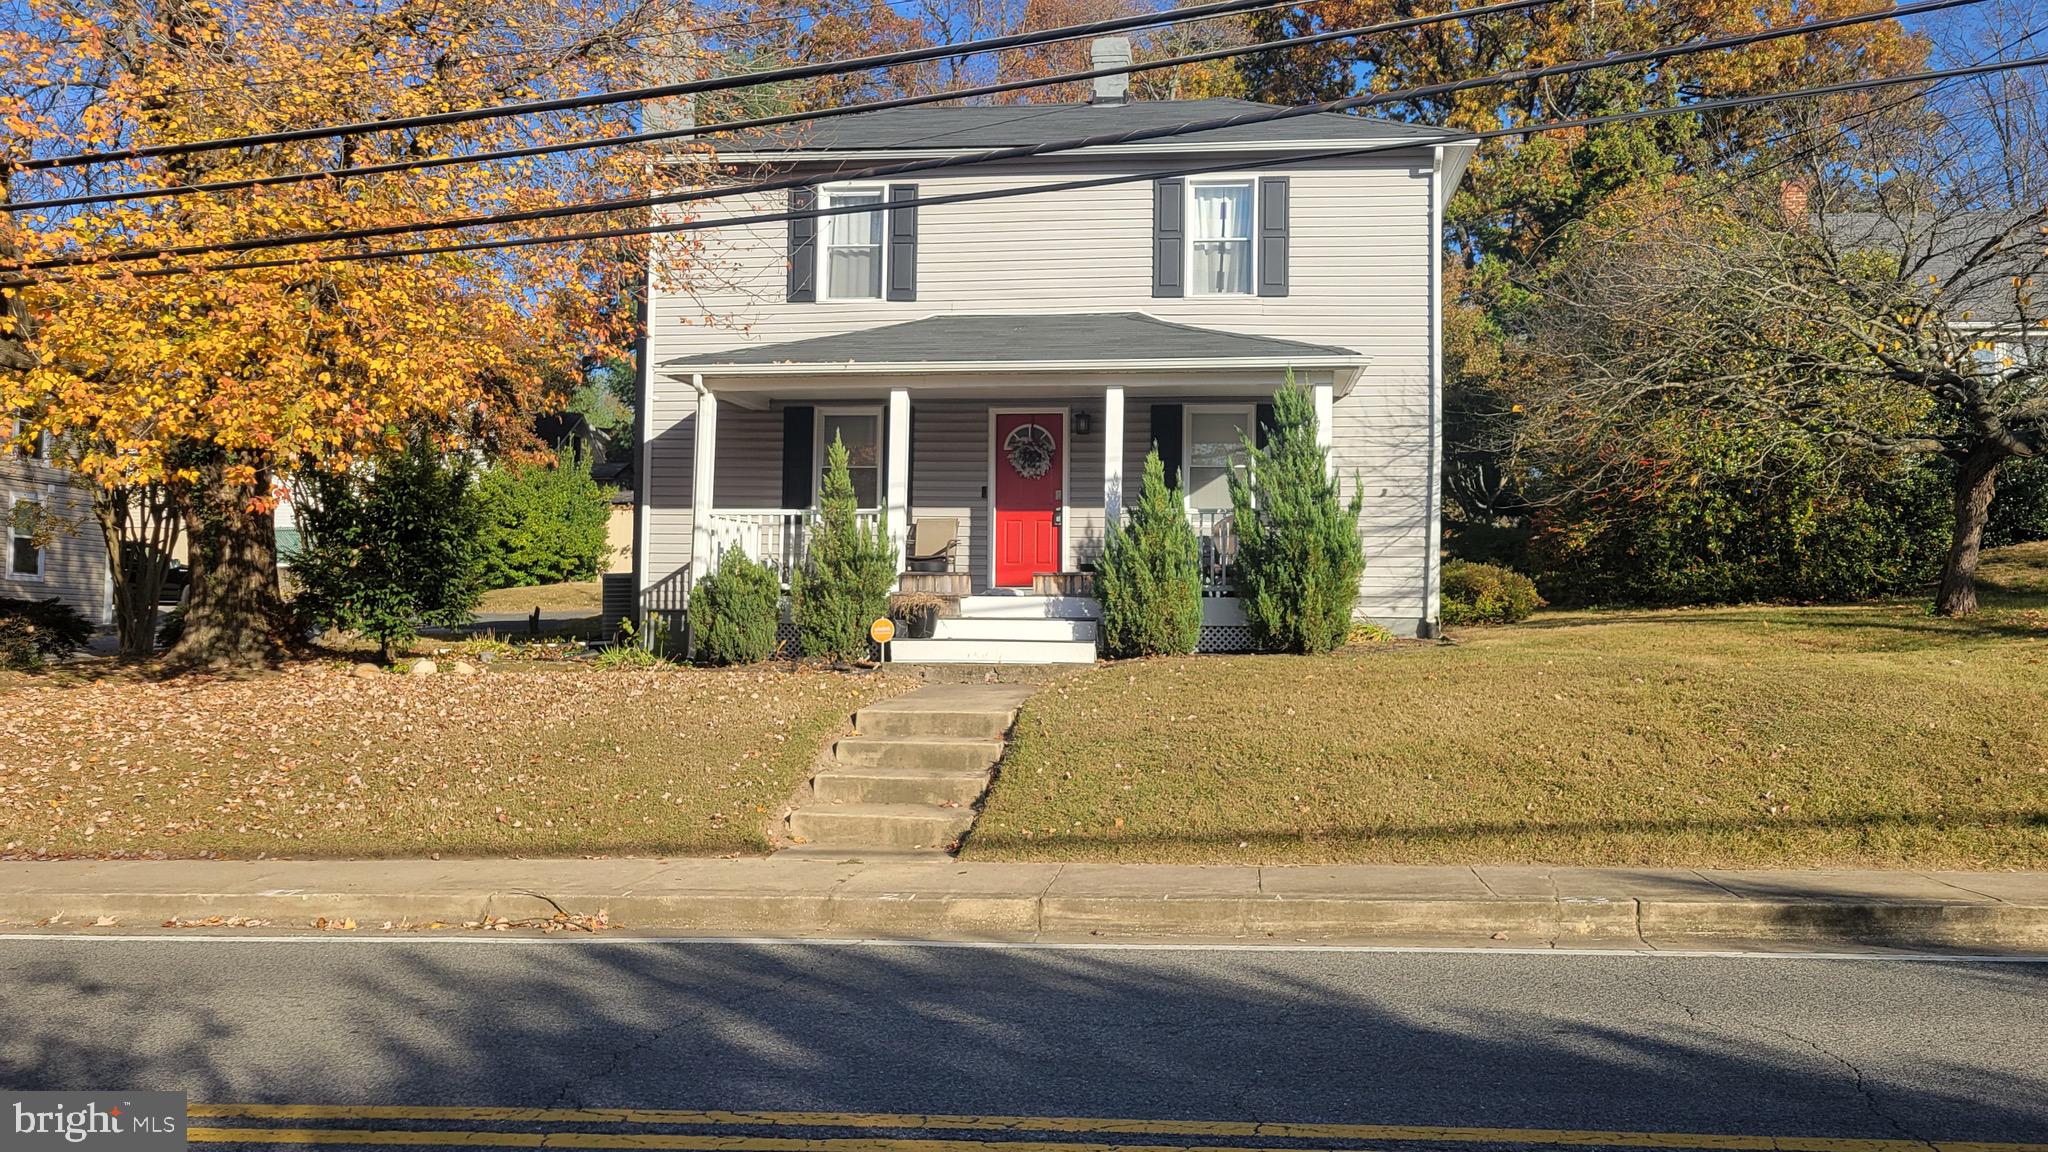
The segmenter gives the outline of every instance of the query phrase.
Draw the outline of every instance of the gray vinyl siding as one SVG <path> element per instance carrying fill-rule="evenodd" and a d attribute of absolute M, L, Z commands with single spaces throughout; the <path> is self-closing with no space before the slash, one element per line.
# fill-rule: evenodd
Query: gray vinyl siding
<path fill-rule="evenodd" d="M 1373 361 L 1333 413 L 1333 456 L 1348 494 L 1356 483 L 1366 496 L 1361 525 L 1368 555 L 1360 610 L 1398 632 L 1411 632 L 1424 617 L 1431 548 L 1430 249 L 1436 241 L 1429 215 L 1430 155 L 1419 151 L 1248 172 L 1290 178 L 1289 296 L 1152 297 L 1151 182 L 921 208 L 917 301 L 787 303 L 786 230 L 779 222 L 698 233 L 691 267 L 654 292 L 650 344 L 655 396 L 648 583 L 688 563 L 687 496 L 695 394 L 658 366 L 679 356 L 807 338 L 952 313 L 1140 311 L 1177 323 L 1356 349 Z M 992 379 L 988 402 L 913 398 L 914 514 L 958 515 L 966 525 L 968 569 L 986 580 L 987 406 L 1022 406 Z M 751 432 L 776 416 L 721 405 L 718 504 L 779 504 L 779 437 Z M 1068 529 L 1074 563 L 1092 559 L 1101 539 L 1102 400 L 1099 388 L 1050 403 L 1088 409 L 1096 428 L 1073 440 Z M 924 196 L 1007 188 L 1185 161 L 1114 161 L 928 174 L 917 181 Z M 1149 432 L 1149 405 L 1186 399 L 1133 388 L 1126 395 L 1126 477 L 1134 499 Z M 785 197 L 776 194 L 706 209 L 730 213 L 784 210 Z M 724 468 L 738 426 L 748 428 L 743 458 Z"/>
<path fill-rule="evenodd" d="M 5 544 L 9 550 L 0 566 L 0 596 L 41 600 L 56 597 L 71 605 L 95 625 L 112 623 L 108 562 L 104 542 L 93 514 L 91 490 L 63 470 L 35 462 L 13 459 L 0 463 L 0 497 L 9 518 L 16 500 L 37 500 L 61 525 L 43 552 L 43 573 L 40 579 L 13 575 L 11 568 L 11 518 Z"/>

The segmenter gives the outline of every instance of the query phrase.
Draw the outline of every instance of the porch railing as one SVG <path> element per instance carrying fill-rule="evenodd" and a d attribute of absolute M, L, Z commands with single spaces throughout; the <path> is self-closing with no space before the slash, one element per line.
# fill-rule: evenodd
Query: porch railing
<path fill-rule="evenodd" d="M 791 572 L 801 565 L 807 552 L 812 510 L 787 508 L 717 508 L 708 513 L 707 522 L 714 549 L 712 566 L 736 543 L 745 555 L 777 572 L 781 582 L 787 586 Z M 857 512 L 857 524 L 872 528 L 880 519 L 880 509 L 865 509 Z"/>
<path fill-rule="evenodd" d="M 1189 512 L 1189 518 L 1198 538 L 1199 548 L 1199 564 L 1203 596 L 1222 596 L 1230 594 L 1229 568 L 1237 550 L 1233 522 L 1233 512 L 1228 509 L 1196 509 Z"/>

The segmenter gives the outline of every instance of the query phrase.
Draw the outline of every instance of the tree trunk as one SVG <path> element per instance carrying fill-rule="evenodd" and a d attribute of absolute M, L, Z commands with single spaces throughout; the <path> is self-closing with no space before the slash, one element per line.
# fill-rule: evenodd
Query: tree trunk
<path fill-rule="evenodd" d="M 1980 556 L 1982 539 L 1995 489 L 1997 473 L 2004 456 L 1980 447 L 1959 463 L 1954 480 L 1952 541 L 1945 563 L 1935 606 L 1936 614 L 1953 617 L 1967 616 L 1977 609 L 1975 577 Z"/>
<path fill-rule="evenodd" d="M 122 661 L 142 661 L 155 655 L 160 600 L 171 563 L 171 549 L 179 524 L 163 487 L 150 484 L 133 487 L 103 488 L 96 493 L 95 509 L 107 550 L 113 587 L 116 622 Z"/>
<path fill-rule="evenodd" d="M 182 635 L 166 656 L 168 663 L 179 667 L 246 668 L 273 663 L 283 655 L 287 640 L 281 630 L 283 607 L 277 572 L 274 515 L 268 506 L 268 478 L 260 473 L 251 485 L 227 481 L 218 460 L 202 468 L 202 479 L 188 490 L 183 518 L 189 535 L 191 577 Z"/>

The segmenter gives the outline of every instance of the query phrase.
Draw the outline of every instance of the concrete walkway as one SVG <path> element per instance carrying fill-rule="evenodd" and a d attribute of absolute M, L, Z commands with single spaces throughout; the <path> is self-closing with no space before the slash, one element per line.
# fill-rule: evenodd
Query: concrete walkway
<path fill-rule="evenodd" d="M 1019 940 L 1088 938 L 1322 940 L 1687 947 L 1714 940 L 2048 951 L 2048 873 L 1792 872 L 1491 867 L 1274 867 L 968 863 L 947 858 L 858 860 L 817 857 L 724 860 L 398 861 L 81 861 L 0 863 L 0 927 L 17 930 L 59 917 L 60 926 L 122 930 L 216 917 L 255 917 L 277 928 L 303 928 L 319 917 L 369 926 L 446 924 L 604 912 L 612 926 L 647 933 L 793 937 L 807 936 Z"/>

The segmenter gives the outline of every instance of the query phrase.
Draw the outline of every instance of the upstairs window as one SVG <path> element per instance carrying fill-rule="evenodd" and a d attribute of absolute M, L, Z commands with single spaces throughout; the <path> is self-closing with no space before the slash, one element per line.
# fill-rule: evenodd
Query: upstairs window
<path fill-rule="evenodd" d="M 1254 184 L 1248 181 L 1191 184 L 1189 285 L 1194 294 L 1252 294 L 1255 285 L 1253 232 Z"/>
<path fill-rule="evenodd" d="M 837 300 L 879 300 L 883 298 L 886 233 L 883 188 L 830 190 L 824 194 L 824 207 L 834 209 L 873 205 L 874 211 L 825 216 L 821 222 L 824 242 L 819 246 L 825 299 Z"/>

